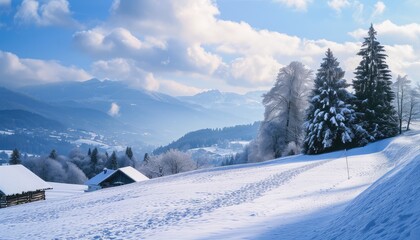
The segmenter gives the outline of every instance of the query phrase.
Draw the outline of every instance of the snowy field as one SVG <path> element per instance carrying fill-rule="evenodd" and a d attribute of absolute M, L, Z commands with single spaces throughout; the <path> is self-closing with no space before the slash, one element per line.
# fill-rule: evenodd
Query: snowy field
<path fill-rule="evenodd" d="M 231 166 L 196 171 L 84 194 L 76 184 L 73 194 L 64 187 L 66 193 L 49 193 L 50 200 L 1 209 L 1 221 L 0 225 L 1 239 L 338 239 L 420 239 L 420 131 L 412 131 L 402 136 L 377 142 L 362 148 L 312 156 L 300 155 L 261 163 Z M 346 153 L 348 157 L 350 180 L 347 172 Z"/>
<path fill-rule="evenodd" d="M 63 199 L 61 198 L 72 197 L 77 197 L 77 195 L 82 194 L 83 194 L 86 189 L 87 191 L 87 185 L 69 184 L 49 182 L 47 183 L 51 185 L 53 189 L 51 190 L 47 190 L 46 193 L 46 200 L 51 201 L 49 200 Z"/>

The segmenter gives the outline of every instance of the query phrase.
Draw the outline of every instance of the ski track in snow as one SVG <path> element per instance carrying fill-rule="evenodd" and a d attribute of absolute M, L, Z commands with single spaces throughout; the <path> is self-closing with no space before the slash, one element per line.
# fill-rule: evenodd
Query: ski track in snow
<path fill-rule="evenodd" d="M 157 217 L 151 218 L 141 223 L 134 220 L 141 216 L 135 217 L 132 219 L 121 222 L 121 220 L 108 222 L 109 227 L 105 227 L 101 235 L 96 235 L 95 238 L 100 238 L 104 237 L 109 238 L 118 237 L 122 237 L 127 234 L 132 235 L 136 233 L 171 225 L 180 224 L 183 220 L 196 219 L 206 213 L 212 212 L 220 208 L 227 207 L 253 201 L 267 192 L 287 183 L 299 174 L 322 165 L 333 160 L 324 160 L 317 162 L 308 164 L 304 166 L 295 168 L 277 174 L 269 175 L 266 179 L 253 183 L 249 183 L 235 191 L 229 191 L 219 196 L 215 199 L 209 202 L 205 199 L 196 199 L 186 200 L 181 204 L 175 204 L 179 206 L 194 206 L 168 212 L 164 217 Z M 79 236 L 82 238 L 88 237 L 94 235 L 98 231 L 91 231 Z M 205 179 L 209 181 L 215 175 L 210 175 Z M 115 228 L 124 230 L 113 232 Z M 218 175 L 224 174 L 224 172 L 215 174 Z M 143 237 L 141 233 L 138 237 Z"/>

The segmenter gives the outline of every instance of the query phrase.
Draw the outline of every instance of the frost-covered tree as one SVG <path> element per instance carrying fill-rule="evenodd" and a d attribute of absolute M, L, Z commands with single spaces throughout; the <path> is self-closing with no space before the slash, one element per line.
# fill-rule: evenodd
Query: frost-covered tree
<path fill-rule="evenodd" d="M 303 138 L 303 124 L 305 116 L 305 111 L 307 104 L 307 98 L 310 91 L 311 85 L 312 72 L 299 62 L 292 62 L 287 66 L 281 68 L 277 76 L 276 82 L 270 91 L 263 95 L 263 103 L 265 107 L 265 111 L 264 120 L 261 124 L 257 139 L 249 149 L 248 161 L 259 161 L 266 160 L 286 155 L 299 153 Z M 294 142 L 297 148 L 287 152 L 283 152 L 290 142 Z"/>
<path fill-rule="evenodd" d="M 68 183 L 83 184 L 87 179 L 83 171 L 79 168 L 66 157 L 57 155 L 57 159 L 53 159 L 45 156 L 41 157 L 29 157 L 23 161 L 23 165 L 29 169 L 37 175 L 46 181 Z"/>
<path fill-rule="evenodd" d="M 21 155 L 17 148 L 15 148 L 12 152 L 11 156 L 10 157 L 9 163 L 10 165 L 14 165 L 21 164 Z"/>
<path fill-rule="evenodd" d="M 317 72 L 314 82 L 314 86 L 310 98 L 310 105 L 307 114 L 307 118 L 305 124 L 305 128 L 306 136 L 304 142 L 304 152 L 308 154 L 316 154 L 345 148 L 350 146 L 353 140 L 354 136 L 352 127 L 352 123 L 355 119 L 355 112 L 353 107 L 349 102 L 355 97 L 345 89 L 349 86 L 343 78 L 345 73 L 339 66 L 339 63 L 333 55 L 332 51 L 328 49 L 321 65 Z"/>
<path fill-rule="evenodd" d="M 409 106 L 410 96 L 411 87 L 410 84 L 411 82 L 406 74 L 404 77 L 398 75 L 396 81 L 393 85 L 394 89 L 396 95 L 394 100 L 397 110 L 398 121 L 399 133 L 401 134 L 402 132 L 403 122 L 406 122 L 408 117 L 407 111 L 409 110 Z"/>
<path fill-rule="evenodd" d="M 398 133 L 398 126 L 396 112 L 392 102 L 395 95 L 391 88 L 392 83 L 390 71 L 386 62 L 386 56 L 384 48 L 376 39 L 376 32 L 371 24 L 367 37 L 364 40 L 362 47 L 358 54 L 362 59 L 355 71 L 355 77 L 353 81 L 353 87 L 355 91 L 357 112 L 358 116 L 358 124 L 366 130 L 368 134 L 364 135 L 358 135 L 359 140 L 359 145 L 363 145 L 370 141 L 373 141 L 397 135 Z"/>
<path fill-rule="evenodd" d="M 157 156 L 152 156 L 148 155 L 148 160 L 143 162 L 137 166 L 138 170 L 150 178 L 154 178 L 164 176 L 175 174 L 182 172 L 190 171 L 196 169 L 196 163 L 192 160 L 191 155 L 180 151 L 175 149 L 170 150 Z"/>
<path fill-rule="evenodd" d="M 408 109 L 407 114 L 407 123 L 406 130 L 409 130 L 410 125 L 412 120 L 415 119 L 419 119 L 420 115 L 420 84 L 418 83 L 415 88 L 412 88 L 409 93 Z"/>

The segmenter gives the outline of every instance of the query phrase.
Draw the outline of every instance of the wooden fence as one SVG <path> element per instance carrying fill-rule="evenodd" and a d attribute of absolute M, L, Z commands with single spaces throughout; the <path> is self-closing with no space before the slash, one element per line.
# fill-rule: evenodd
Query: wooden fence
<path fill-rule="evenodd" d="M 35 191 L 33 192 L 28 192 L 20 194 L 16 194 L 7 196 L 1 196 L 0 199 L 0 208 L 2 208 L 15 205 L 41 200 L 45 200 L 45 191 Z"/>

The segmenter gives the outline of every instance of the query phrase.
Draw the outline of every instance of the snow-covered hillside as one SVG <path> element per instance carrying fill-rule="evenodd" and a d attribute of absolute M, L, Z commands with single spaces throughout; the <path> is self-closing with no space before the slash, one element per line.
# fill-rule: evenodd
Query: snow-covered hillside
<path fill-rule="evenodd" d="M 384 140 L 347 152 L 350 177 L 348 180 L 345 151 L 313 156 L 296 156 L 255 164 L 240 165 L 201 170 L 103 190 L 17 206 L 0 210 L 1 216 L 0 230 L 2 239 L 206 239 L 411 239 L 420 239 L 420 201 L 419 192 L 420 157 L 420 132 L 411 132 L 405 135 Z"/>

